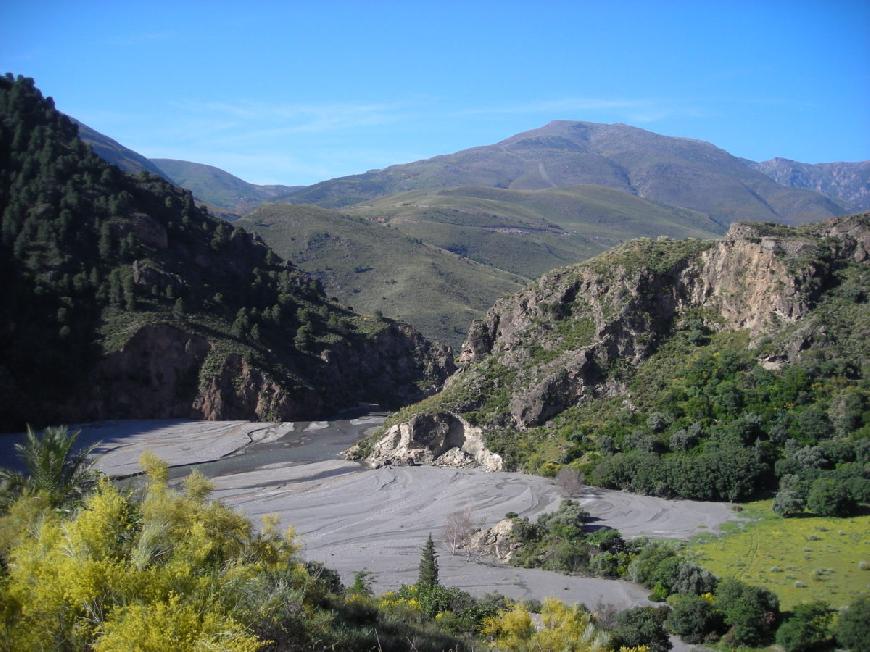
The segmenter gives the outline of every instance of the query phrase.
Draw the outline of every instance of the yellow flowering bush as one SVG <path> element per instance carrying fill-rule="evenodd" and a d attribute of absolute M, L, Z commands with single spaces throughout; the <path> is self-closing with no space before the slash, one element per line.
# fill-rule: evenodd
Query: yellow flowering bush
<path fill-rule="evenodd" d="M 541 628 L 536 628 L 531 615 L 524 606 L 517 604 L 493 617 L 487 619 L 484 624 L 483 632 L 494 644 L 498 649 L 510 652 L 607 652 L 609 649 L 607 637 L 596 628 L 589 613 L 580 606 L 569 606 L 553 598 L 548 598 L 543 603 L 540 616 Z M 640 650 L 631 652 L 646 652 Z"/>
<path fill-rule="evenodd" d="M 189 476 L 181 493 L 168 488 L 166 464 L 146 452 L 141 461 L 148 480 L 143 500 L 135 501 L 104 478 L 76 515 L 65 517 L 37 498 L 25 496 L 0 520 L 0 552 L 6 560 L 7 572 L 0 583 L 0 650 L 50 649 L 139 650 L 226 650 L 232 652 L 253 652 L 267 643 L 262 634 L 280 635 L 293 621 L 304 622 L 315 614 L 305 605 L 306 589 L 313 582 L 295 555 L 297 548 L 291 531 L 279 536 L 276 520 L 269 520 L 259 535 L 244 517 L 216 502 L 206 500 L 212 485 L 198 472 Z"/>

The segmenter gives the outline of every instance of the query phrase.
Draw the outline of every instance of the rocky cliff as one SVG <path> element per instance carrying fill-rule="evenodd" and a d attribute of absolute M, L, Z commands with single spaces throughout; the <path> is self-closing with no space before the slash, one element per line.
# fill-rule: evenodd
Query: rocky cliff
<path fill-rule="evenodd" d="M 515 441 L 526 441 L 525 460 L 552 447 L 554 463 L 574 445 L 560 440 L 571 433 L 555 431 L 568 415 L 586 406 L 620 405 L 629 421 L 637 410 L 630 386 L 650 359 L 681 344 L 699 347 L 685 352 L 686 361 L 705 350 L 702 345 L 727 333 L 741 334 L 743 351 L 754 351 L 771 370 L 800 359 L 804 352 L 840 337 L 814 317 L 838 293 L 845 293 L 847 276 L 860 321 L 855 330 L 867 329 L 866 310 L 860 287 L 865 282 L 870 248 L 870 216 L 863 214 L 797 228 L 766 224 L 734 224 L 720 241 L 638 240 L 629 243 L 589 261 L 551 272 L 518 293 L 499 300 L 483 319 L 473 323 L 460 355 L 460 367 L 437 396 L 398 414 L 388 422 L 394 435 L 409 425 L 421 443 L 427 440 L 422 414 L 435 415 L 439 421 L 460 417 L 482 430 L 485 443 L 499 453 L 512 448 Z M 377 445 L 373 459 L 384 459 L 393 443 L 387 436 Z"/>

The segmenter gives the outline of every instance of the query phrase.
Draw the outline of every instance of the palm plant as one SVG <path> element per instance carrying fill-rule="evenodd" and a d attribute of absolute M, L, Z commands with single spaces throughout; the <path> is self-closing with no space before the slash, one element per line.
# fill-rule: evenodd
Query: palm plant
<path fill-rule="evenodd" d="M 28 425 L 24 443 L 15 444 L 16 453 L 26 468 L 25 473 L 0 468 L 0 482 L 6 503 L 25 492 L 44 492 L 55 506 L 73 505 L 96 484 L 97 475 L 93 469 L 90 457 L 97 444 L 92 444 L 77 451 L 73 450 L 80 431 L 70 432 L 66 426 L 48 427 L 39 434 Z"/>

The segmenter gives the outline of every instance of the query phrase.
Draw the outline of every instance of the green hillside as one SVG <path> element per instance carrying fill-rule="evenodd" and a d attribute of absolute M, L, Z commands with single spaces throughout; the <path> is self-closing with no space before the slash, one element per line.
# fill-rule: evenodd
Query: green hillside
<path fill-rule="evenodd" d="M 152 163 L 156 165 L 167 178 L 176 184 L 191 191 L 197 199 L 221 211 L 225 211 L 239 215 L 249 211 L 262 204 L 293 191 L 297 187 L 278 185 L 260 185 L 249 183 L 219 168 L 209 165 L 180 160 L 166 159 L 152 159 Z"/>
<path fill-rule="evenodd" d="M 320 279 L 329 294 L 363 312 L 381 311 L 388 316 L 407 321 L 427 335 L 458 347 L 471 321 L 479 317 L 499 297 L 516 290 L 536 276 L 560 266 L 585 260 L 620 242 L 639 236 L 714 237 L 722 233 L 722 227 L 700 213 L 663 206 L 603 186 L 583 186 L 575 188 L 528 191 L 480 188 L 408 192 L 349 208 L 343 213 L 313 206 L 267 205 L 240 220 L 239 225 L 259 233 L 271 247 Z"/>
<path fill-rule="evenodd" d="M 407 235 L 478 261 L 532 279 L 555 267 L 583 260 L 628 239 L 646 236 L 690 237 L 703 238 L 716 236 L 725 231 L 722 226 L 697 212 L 660 205 L 618 190 L 601 186 L 581 186 L 573 188 L 534 190 L 512 190 L 479 187 L 402 193 L 349 208 L 349 212 L 388 223 Z"/>
<path fill-rule="evenodd" d="M 797 228 L 774 225 L 735 224 L 721 241 L 635 240 L 580 264 L 551 271 L 515 295 L 500 299 L 484 318 L 472 325 L 460 358 L 462 367 L 440 393 L 402 411 L 387 422 L 413 424 L 419 442 L 429 442 L 429 424 L 459 416 L 482 429 L 486 443 L 510 468 L 551 475 L 566 465 L 583 473 L 592 484 L 642 493 L 705 500 L 744 500 L 779 489 L 776 506 L 784 515 L 808 511 L 821 515 L 853 513 L 870 500 L 867 466 L 870 391 L 866 376 L 870 337 L 867 289 L 870 285 L 870 216 L 863 214 Z M 379 453 L 385 459 L 391 454 L 387 437 Z"/>
<path fill-rule="evenodd" d="M 312 206 L 273 205 L 261 207 L 238 221 L 238 225 L 256 232 L 274 249 L 320 280 L 326 292 L 358 311 L 371 314 L 377 311 L 412 324 L 426 336 L 458 346 L 470 321 L 480 316 L 498 297 L 519 289 L 526 280 L 509 273 L 481 264 L 411 238 L 390 226 Z"/>

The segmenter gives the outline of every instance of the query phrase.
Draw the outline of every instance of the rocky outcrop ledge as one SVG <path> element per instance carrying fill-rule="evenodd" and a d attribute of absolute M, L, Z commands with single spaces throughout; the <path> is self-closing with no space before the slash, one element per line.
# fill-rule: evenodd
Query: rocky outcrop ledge
<path fill-rule="evenodd" d="M 425 464 L 452 467 L 479 467 L 487 471 L 500 471 L 504 467 L 501 456 L 488 450 L 485 446 L 482 431 L 461 417 L 448 412 L 416 415 L 406 423 L 395 424 L 376 442 L 366 461 L 376 468 L 389 465 L 414 465 Z"/>
<path fill-rule="evenodd" d="M 514 553 L 521 545 L 515 540 L 513 529 L 515 522 L 513 518 L 505 518 L 497 523 L 491 528 L 484 528 L 474 531 L 460 547 L 468 554 L 495 558 L 503 562 L 509 562 Z"/>

